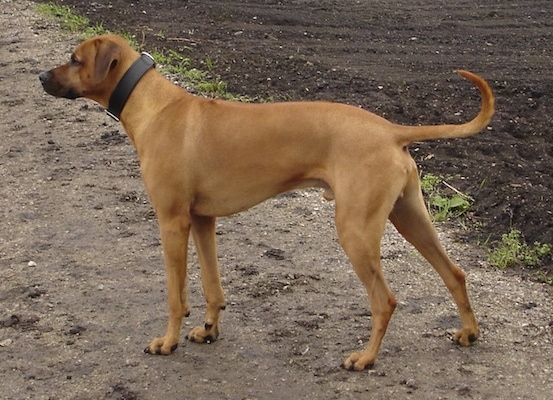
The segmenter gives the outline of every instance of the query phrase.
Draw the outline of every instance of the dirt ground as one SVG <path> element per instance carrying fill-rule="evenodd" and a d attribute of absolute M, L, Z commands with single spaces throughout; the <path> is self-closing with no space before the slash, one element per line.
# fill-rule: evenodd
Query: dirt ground
<path fill-rule="evenodd" d="M 452 123 L 468 120 L 479 107 L 478 92 L 450 71 L 463 67 L 487 77 L 497 94 L 498 112 L 489 130 L 467 140 L 443 141 L 413 145 L 411 151 L 423 171 L 448 176 L 456 187 L 475 198 L 472 221 L 484 227 L 470 234 L 442 224 L 440 234 L 453 258 L 467 271 L 470 294 L 483 334 L 472 348 L 460 348 L 451 343 L 451 332 L 460 324 L 452 300 L 433 270 L 390 228 L 384 238 L 382 253 L 384 269 L 399 303 L 373 370 L 355 374 L 339 368 L 343 360 L 367 342 L 370 323 L 366 297 L 336 239 L 332 218 L 334 205 L 323 201 L 318 191 L 297 192 L 278 197 L 237 216 L 221 219 L 218 225 L 220 262 L 227 301 L 220 340 L 208 346 L 183 342 L 173 355 L 162 358 L 141 353 L 152 337 L 162 333 L 166 322 L 165 282 L 157 224 L 140 180 L 137 158 L 122 129 L 89 100 L 57 100 L 43 93 L 36 75 L 66 60 L 78 40 L 59 31 L 57 24 L 37 15 L 31 2 L 0 0 L 0 212 L 0 393 L 7 399 L 391 399 L 548 399 L 553 391 L 553 314 L 552 287 L 532 281 L 524 271 L 508 272 L 492 270 L 478 241 L 519 227 L 528 241 L 553 242 L 551 196 L 553 189 L 551 120 L 553 115 L 551 62 L 553 2 L 545 1 L 485 3 L 457 0 L 445 2 L 367 0 L 354 2 L 331 0 L 163 1 L 61 2 L 110 29 L 128 30 L 144 40 L 146 49 L 168 47 L 186 50 L 197 66 L 209 59 L 233 93 L 281 99 L 325 99 L 359 105 L 401 124 Z M 203 320 L 203 302 L 197 262 L 193 251 L 189 269 L 192 316 L 185 321 L 183 333 Z"/>

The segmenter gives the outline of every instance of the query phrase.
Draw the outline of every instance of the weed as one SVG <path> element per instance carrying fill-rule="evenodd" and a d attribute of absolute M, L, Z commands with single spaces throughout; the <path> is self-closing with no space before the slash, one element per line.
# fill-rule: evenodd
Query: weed
<path fill-rule="evenodd" d="M 232 97 L 228 93 L 226 83 L 220 80 L 218 76 L 212 77 L 209 72 L 194 68 L 190 68 L 191 62 L 189 57 L 180 52 L 173 50 L 159 50 L 151 54 L 160 66 L 160 70 L 164 71 L 171 74 L 176 74 L 182 78 L 186 85 L 194 89 L 201 94 L 210 97 L 217 97 L 228 98 Z M 213 63 L 210 61 L 206 65 L 210 71 L 213 67 Z"/>
<path fill-rule="evenodd" d="M 553 286 L 553 276 L 549 274 L 545 271 L 539 271 L 533 276 L 539 281 Z"/>
<path fill-rule="evenodd" d="M 151 53 L 154 58 L 159 66 L 161 70 L 182 76 L 188 72 L 191 63 L 189 57 L 180 52 L 174 50 L 168 49 L 170 50 L 157 50 Z"/>
<path fill-rule="evenodd" d="M 436 188 L 441 181 L 441 180 L 438 176 L 431 174 L 426 174 L 421 178 L 420 183 L 422 191 L 427 194 L 432 193 L 436 190 Z"/>
<path fill-rule="evenodd" d="M 60 25 L 62 29 L 72 32 L 81 32 L 89 28 L 90 22 L 86 17 L 73 13 L 69 7 L 51 3 L 41 4 L 37 5 L 38 12 L 44 15 L 55 18 L 60 21 Z"/>
<path fill-rule="evenodd" d="M 211 58 L 210 57 L 206 57 L 205 62 L 206 66 L 209 72 L 210 71 L 213 69 L 213 62 Z"/>
<path fill-rule="evenodd" d="M 206 82 L 200 82 L 198 85 L 198 89 L 200 92 L 210 96 L 226 98 L 229 98 L 227 88 L 227 84 L 218 79 Z"/>
<path fill-rule="evenodd" d="M 470 202 L 464 197 L 458 195 L 454 195 L 451 197 L 445 197 L 437 194 L 431 199 L 430 204 L 434 210 L 433 217 L 434 221 L 445 221 L 450 219 L 459 217 L 467 212 L 470 207 Z"/>
<path fill-rule="evenodd" d="M 37 11 L 41 14 L 59 20 L 61 29 L 74 33 L 80 33 L 82 39 L 88 39 L 96 36 L 111 33 L 100 24 L 93 25 L 92 27 L 89 19 L 73 12 L 69 6 L 64 6 L 53 3 L 37 4 Z M 139 47 L 132 36 L 126 32 L 117 33 L 124 37 L 135 48 Z"/>
<path fill-rule="evenodd" d="M 524 240 L 520 231 L 513 228 L 509 233 L 502 235 L 501 242 L 492 249 L 487 251 L 489 252 L 488 260 L 491 265 L 501 269 L 510 267 L 519 266 L 535 267 L 540 265 L 545 257 L 551 253 L 551 246 L 537 242 L 532 245 L 527 244 Z"/>
<path fill-rule="evenodd" d="M 205 83 L 206 82 L 208 78 L 208 74 L 204 71 L 194 68 L 190 69 L 181 71 L 181 76 L 186 80 L 192 83 L 197 84 L 204 82 Z"/>
<path fill-rule="evenodd" d="M 433 221 L 440 222 L 460 217 L 468 211 L 473 200 L 468 196 L 462 193 L 453 187 L 440 177 L 432 174 L 426 174 L 421 179 L 421 188 L 427 199 L 427 207 L 431 215 Z M 439 186 L 445 186 L 453 193 L 447 196 Z"/>

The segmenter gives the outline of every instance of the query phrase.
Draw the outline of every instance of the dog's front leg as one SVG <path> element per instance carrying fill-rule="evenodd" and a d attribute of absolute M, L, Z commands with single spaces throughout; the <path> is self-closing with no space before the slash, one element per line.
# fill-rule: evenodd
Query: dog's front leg
<path fill-rule="evenodd" d="M 187 336 L 188 340 L 198 343 L 209 343 L 216 340 L 219 334 L 219 325 L 220 311 L 224 309 L 226 305 L 223 292 L 220 281 L 220 276 L 217 257 L 217 253 L 215 229 L 215 218 L 195 216 L 192 219 L 192 234 L 197 251 L 201 269 L 201 276 L 204 294 L 206 301 L 206 313 L 204 325 L 193 328 Z"/>
<path fill-rule="evenodd" d="M 181 326 L 183 317 L 188 316 L 189 310 L 186 285 L 187 283 L 187 259 L 188 241 L 190 229 L 190 221 L 181 217 L 164 218 L 163 216 L 158 215 L 166 270 L 168 304 L 169 312 L 167 330 L 165 336 L 153 340 L 145 350 L 146 353 L 168 355 L 177 348 L 179 340 Z"/>

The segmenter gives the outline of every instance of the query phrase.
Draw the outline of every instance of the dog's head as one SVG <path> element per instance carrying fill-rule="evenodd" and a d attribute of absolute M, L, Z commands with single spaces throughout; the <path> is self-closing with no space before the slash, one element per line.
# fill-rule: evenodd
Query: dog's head
<path fill-rule="evenodd" d="M 85 97 L 96 101 L 102 105 L 107 106 L 110 96 L 122 75 L 138 55 L 130 47 L 123 38 L 112 35 L 105 35 L 90 39 L 79 45 L 71 55 L 70 61 L 49 71 L 40 73 L 39 78 L 45 91 L 53 96 L 71 99 Z M 128 57 L 124 57 L 125 53 L 134 53 Z"/>

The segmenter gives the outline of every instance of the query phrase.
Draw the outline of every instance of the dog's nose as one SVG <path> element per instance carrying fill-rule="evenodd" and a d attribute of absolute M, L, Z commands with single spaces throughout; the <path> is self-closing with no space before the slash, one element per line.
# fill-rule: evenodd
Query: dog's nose
<path fill-rule="evenodd" d="M 41 72 L 39 75 L 39 80 L 42 82 L 40 83 L 44 83 L 51 77 L 51 73 L 48 71 L 44 71 L 46 72 Z"/>

